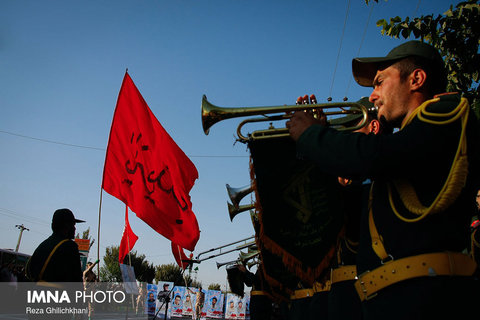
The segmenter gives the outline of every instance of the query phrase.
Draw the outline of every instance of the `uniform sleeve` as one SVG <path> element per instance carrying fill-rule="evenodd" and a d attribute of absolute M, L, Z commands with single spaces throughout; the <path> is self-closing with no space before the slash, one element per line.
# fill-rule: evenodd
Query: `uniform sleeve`
<path fill-rule="evenodd" d="M 434 125 L 416 119 L 402 130 L 392 134 L 382 135 L 340 132 L 336 130 L 318 125 L 313 125 L 303 133 L 297 143 L 297 150 L 299 157 L 316 163 L 326 171 L 339 176 L 356 179 L 396 178 L 415 174 L 427 166 L 434 159 L 440 161 L 451 162 L 459 140 L 460 125 L 458 121 L 448 125 Z"/>

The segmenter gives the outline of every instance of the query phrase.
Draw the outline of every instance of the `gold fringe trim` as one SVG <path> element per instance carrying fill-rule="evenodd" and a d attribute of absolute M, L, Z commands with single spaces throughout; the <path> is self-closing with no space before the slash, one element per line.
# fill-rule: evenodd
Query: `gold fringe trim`
<path fill-rule="evenodd" d="M 257 201 L 255 201 L 255 211 L 259 220 L 260 229 L 259 233 L 256 237 L 257 244 L 260 248 L 260 244 L 272 253 L 282 258 L 282 261 L 286 268 L 301 280 L 313 286 L 314 281 L 318 279 L 322 274 L 330 265 L 330 263 L 335 254 L 336 246 L 332 244 L 332 248 L 327 252 L 322 261 L 317 267 L 313 268 L 304 266 L 301 260 L 298 259 L 284 249 L 264 233 L 263 212 L 259 199 L 258 191 L 256 182 L 252 157 L 250 157 L 250 172 L 251 184 L 255 194 Z M 265 277 L 271 285 L 278 286 L 278 281 L 267 275 L 264 270 Z"/>

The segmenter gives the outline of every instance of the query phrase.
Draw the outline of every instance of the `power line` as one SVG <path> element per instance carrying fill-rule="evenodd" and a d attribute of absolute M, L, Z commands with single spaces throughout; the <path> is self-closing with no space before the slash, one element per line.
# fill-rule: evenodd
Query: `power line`
<path fill-rule="evenodd" d="M 88 146 L 73 144 L 50 140 L 23 135 L 6 131 L 2 130 L 0 130 L 1 133 L 7 134 L 11 135 L 28 139 L 35 140 L 47 143 L 55 144 L 73 147 L 81 148 L 98 150 L 103 151 L 105 151 L 105 148 L 100 148 Z"/>
<path fill-rule="evenodd" d="M 364 29 L 362 37 L 360 43 L 359 48 L 357 52 L 357 58 L 360 54 L 361 48 L 362 48 L 365 37 L 367 32 L 373 9 L 373 4 L 371 4 L 370 7 L 369 13 L 367 19 Z M 345 94 L 345 97 L 348 97 L 349 88 L 350 88 L 353 77 L 350 77 L 349 80 Z"/>
<path fill-rule="evenodd" d="M 39 219 L 35 217 L 22 214 L 15 211 L 3 208 L 0 208 L 0 215 L 3 215 L 11 218 L 20 219 L 26 221 L 30 223 L 43 225 L 48 226 L 51 224 L 45 221 L 46 220 Z"/>
<path fill-rule="evenodd" d="M 416 7 L 414 12 L 413 15 L 414 16 L 415 16 L 419 8 L 421 1 L 422 0 L 419 0 Z"/>
<path fill-rule="evenodd" d="M 329 94 L 329 100 L 331 100 L 331 97 L 337 68 L 341 50 L 347 21 L 348 20 L 348 16 L 350 5 L 350 0 L 348 0 L 347 5 L 346 12 L 345 16 L 344 23 L 341 36 L 339 48 L 337 55 L 336 61 L 334 69 L 333 77 L 332 78 L 332 82 Z"/>
<path fill-rule="evenodd" d="M 57 141 L 40 138 L 24 135 L 3 130 L 0 130 L 0 133 L 2 133 L 26 139 L 29 139 L 46 143 L 61 145 L 71 147 L 87 149 L 102 151 L 104 151 L 107 149 L 97 147 L 74 144 L 73 144 Z M 244 156 L 222 155 L 188 155 L 188 157 L 197 158 L 245 158 L 249 156 Z"/>

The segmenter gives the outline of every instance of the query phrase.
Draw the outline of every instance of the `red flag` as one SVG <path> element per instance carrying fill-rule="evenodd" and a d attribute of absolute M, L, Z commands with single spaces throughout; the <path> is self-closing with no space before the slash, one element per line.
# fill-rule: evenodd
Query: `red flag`
<path fill-rule="evenodd" d="M 128 217 L 128 206 L 126 206 L 125 219 L 125 225 L 122 236 L 121 242 L 119 248 L 119 263 L 122 264 L 125 257 L 133 248 L 135 244 L 138 239 L 138 236 L 134 233 L 129 224 Z"/>
<path fill-rule="evenodd" d="M 186 260 L 191 260 L 191 256 L 189 259 L 186 255 L 183 250 L 180 246 L 175 244 L 176 243 L 171 242 L 171 244 L 172 252 L 178 265 L 184 270 L 192 263 Z"/>
<path fill-rule="evenodd" d="M 137 216 L 162 235 L 184 248 L 193 251 L 199 238 L 199 229 L 197 221 L 192 209 L 189 193 L 195 181 L 198 177 L 198 173 L 194 165 L 168 134 L 151 111 L 127 72 L 121 87 L 113 120 L 107 150 L 102 187 L 106 191 L 126 204 Z"/>

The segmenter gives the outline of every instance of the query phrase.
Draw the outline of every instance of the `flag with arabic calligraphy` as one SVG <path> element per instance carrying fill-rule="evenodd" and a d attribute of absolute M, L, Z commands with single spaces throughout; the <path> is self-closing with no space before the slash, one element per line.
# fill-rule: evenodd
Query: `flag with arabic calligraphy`
<path fill-rule="evenodd" d="M 122 236 L 121 242 L 119 248 L 119 263 L 122 264 L 125 257 L 133 248 L 135 244 L 138 239 L 138 237 L 133 231 L 130 226 L 128 219 L 128 206 L 126 206 L 125 219 L 125 225 Z"/>
<path fill-rule="evenodd" d="M 194 165 L 165 130 L 150 109 L 132 80 L 126 72 L 119 94 L 111 128 L 104 168 L 102 188 L 108 193 L 122 201 L 141 219 L 158 232 L 183 248 L 193 251 L 199 238 L 199 227 L 193 211 L 189 193 L 198 177 L 198 173 Z"/>

